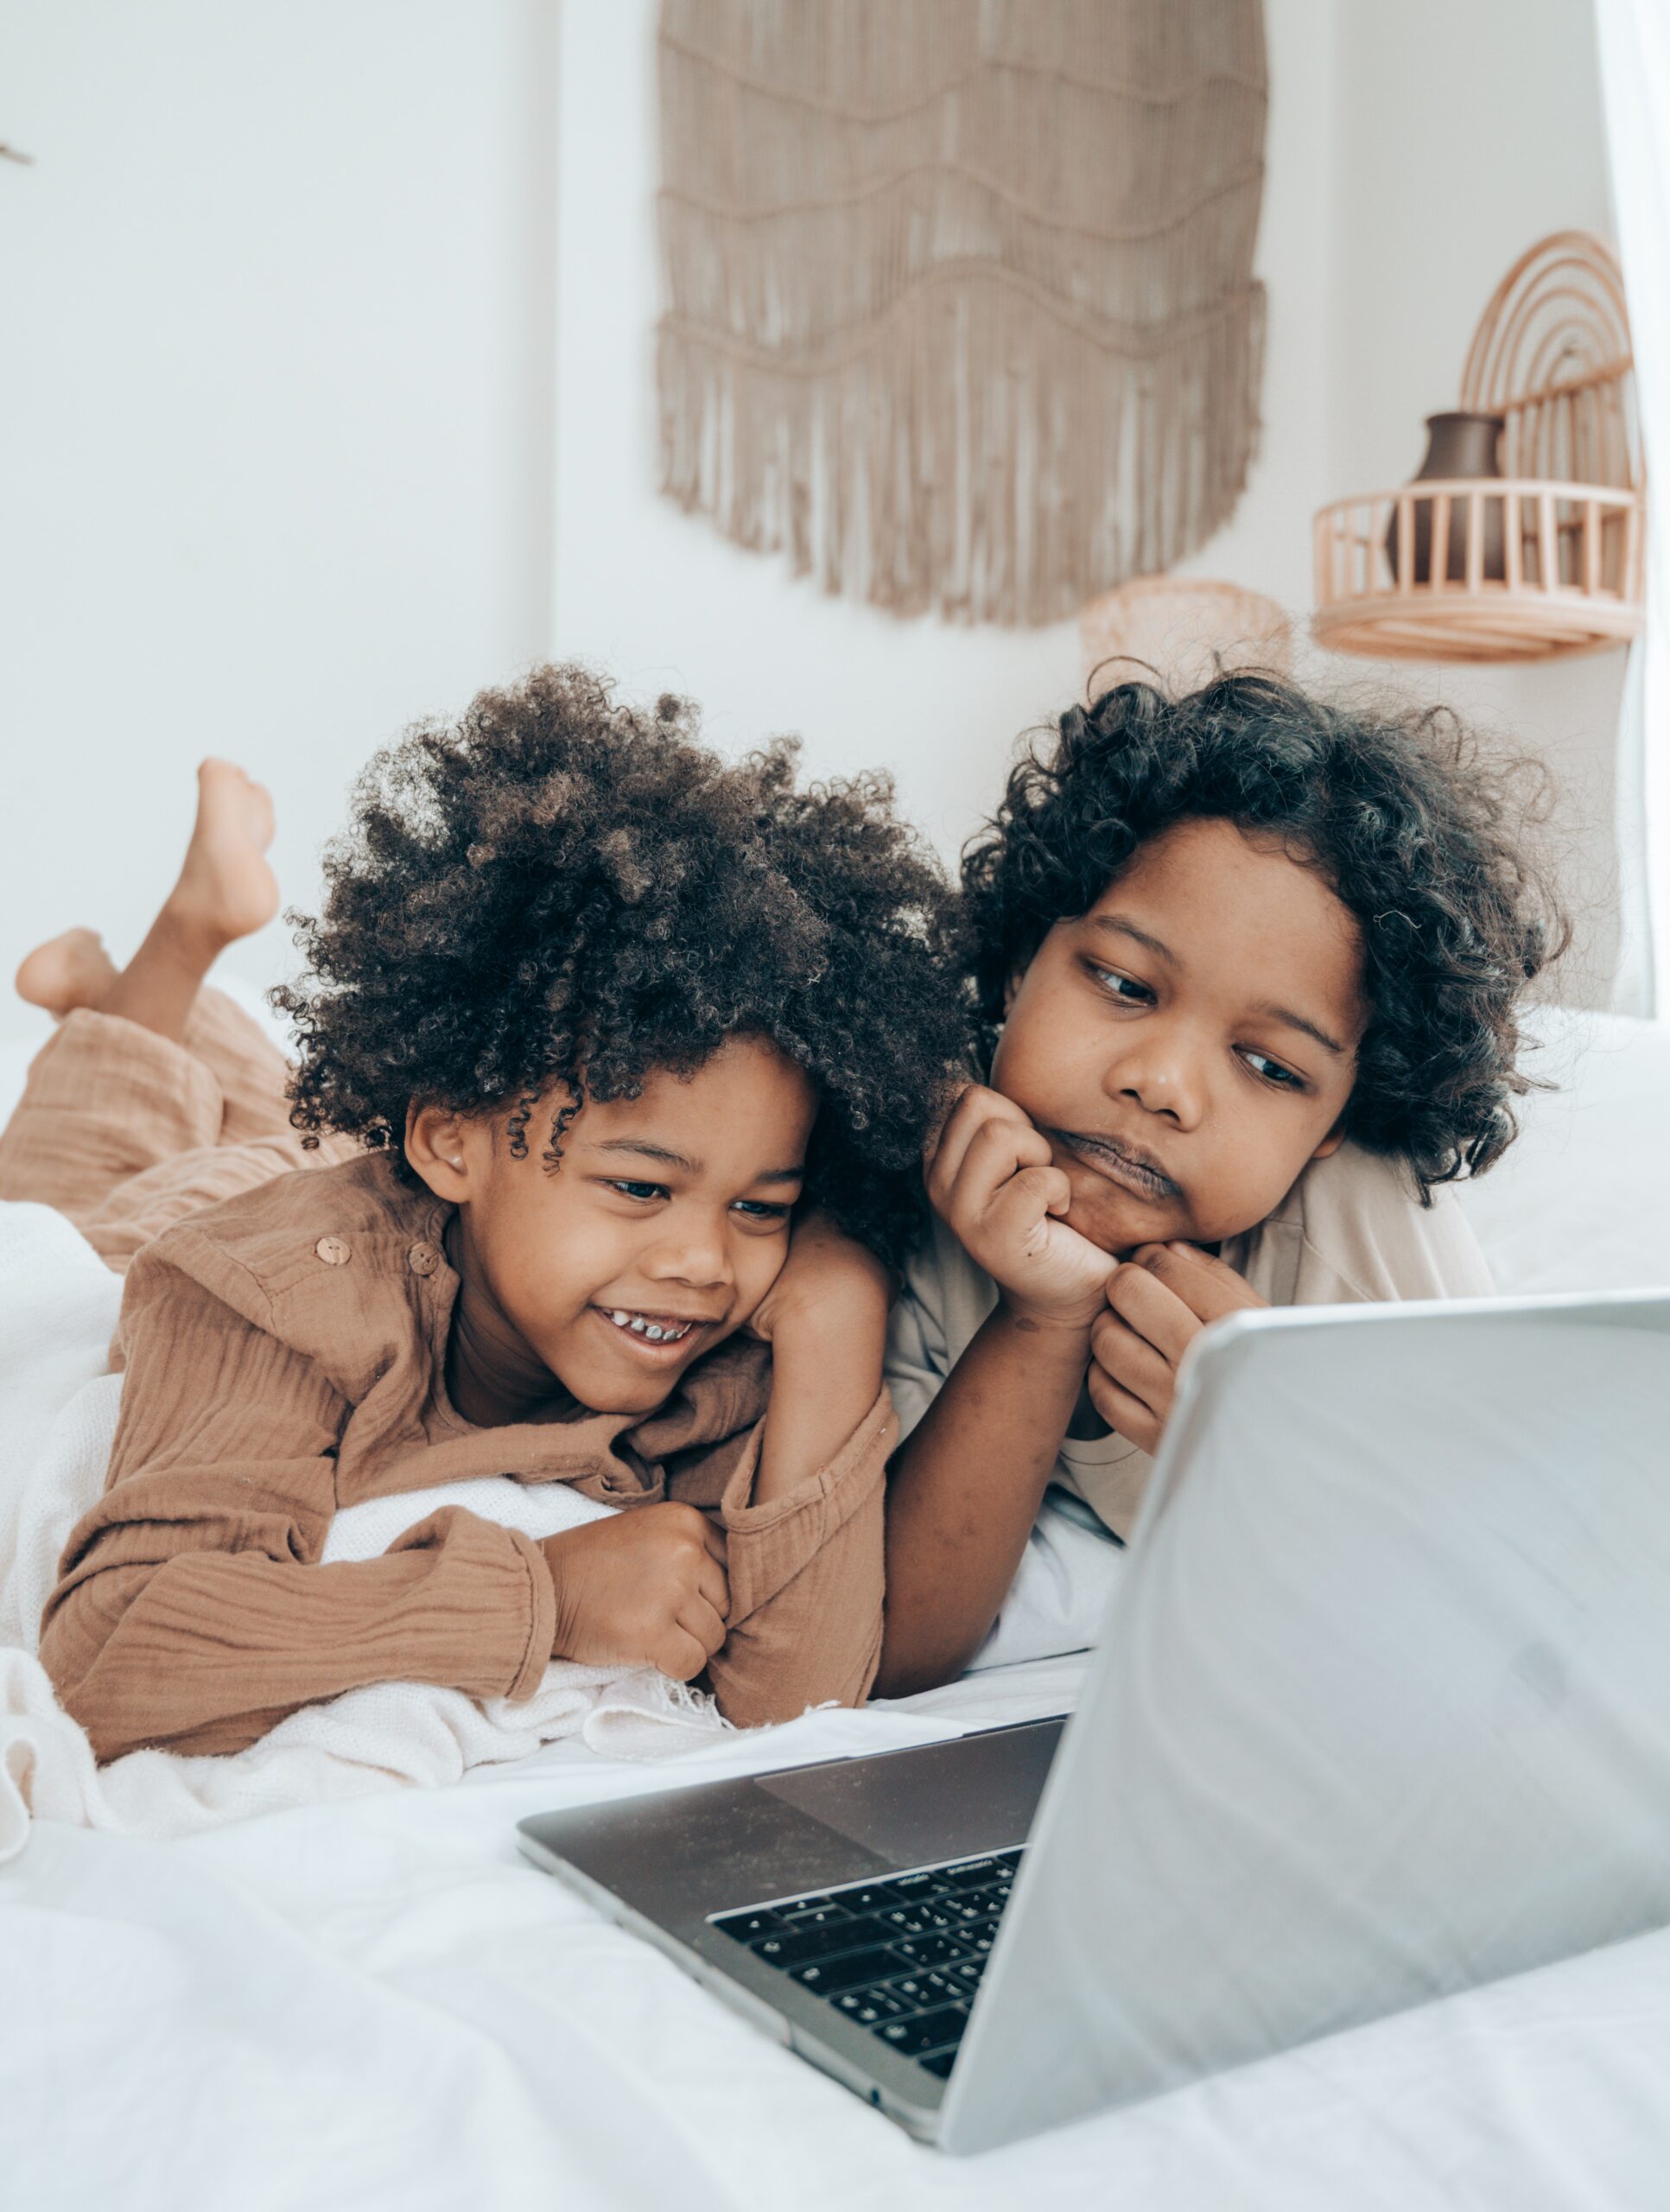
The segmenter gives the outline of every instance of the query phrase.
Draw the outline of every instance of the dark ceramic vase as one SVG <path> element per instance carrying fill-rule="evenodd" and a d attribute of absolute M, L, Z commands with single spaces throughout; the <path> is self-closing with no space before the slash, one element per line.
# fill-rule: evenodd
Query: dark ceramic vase
<path fill-rule="evenodd" d="M 1501 416 L 1452 410 L 1426 418 L 1430 444 L 1413 483 L 1427 480 L 1485 480 L 1500 477 L 1499 447 L 1505 420 Z M 1505 578 L 1503 500 L 1489 498 L 1483 502 L 1482 572 L 1484 580 L 1501 582 Z M 1413 580 L 1417 585 L 1427 583 L 1431 579 L 1434 501 L 1430 499 L 1415 500 L 1413 510 Z M 1464 583 L 1467 552 L 1467 508 L 1464 501 L 1451 507 L 1444 570 L 1446 583 Z M 1399 511 L 1394 507 L 1385 542 L 1394 582 L 1398 579 L 1400 541 Z"/>

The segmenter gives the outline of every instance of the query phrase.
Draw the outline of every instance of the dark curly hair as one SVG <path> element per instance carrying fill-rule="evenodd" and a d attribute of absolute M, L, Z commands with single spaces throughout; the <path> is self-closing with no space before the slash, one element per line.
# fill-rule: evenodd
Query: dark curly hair
<path fill-rule="evenodd" d="M 693 1073 L 733 1035 L 764 1038 L 807 1072 L 821 1100 L 807 1161 L 805 1195 L 887 1260 L 898 1260 L 919 1224 L 920 1152 L 968 1047 L 969 1021 L 958 978 L 954 897 L 937 864 L 892 812 L 891 782 L 879 775 L 796 789 L 797 746 L 783 740 L 733 766 L 695 741 L 695 709 L 671 696 L 643 712 L 621 703 L 597 674 L 563 664 L 477 697 L 455 726 L 421 723 L 374 759 L 357 785 L 350 830 L 327 849 L 323 913 L 290 916 L 312 972 L 272 995 L 299 1034 L 291 1120 L 304 1134 L 352 1133 L 410 1179 L 402 1144 L 412 1099 L 470 1111 L 506 1111 L 511 1150 L 525 1155 L 530 1116 L 553 1078 L 579 1099 L 632 1096 L 652 1070 Z M 557 1167 L 572 1103 L 533 1133 L 549 1171 Z"/>
<path fill-rule="evenodd" d="M 1368 1014 L 1344 1133 L 1364 1148 L 1406 1160 L 1428 1204 L 1432 1185 L 1489 1168 L 1518 1133 L 1511 1099 L 1536 1086 L 1520 1069 L 1521 994 L 1569 941 L 1569 927 L 1549 882 L 1527 854 L 1523 831 L 1546 804 L 1546 779 L 1525 798 L 1526 762 L 1486 763 L 1471 737 L 1445 712 L 1401 713 L 1330 705 L 1268 676 L 1234 673 L 1177 699 L 1143 682 L 1123 683 L 1065 715 L 1013 769 L 1000 810 L 963 853 L 963 880 L 987 1046 L 993 1044 L 1006 988 L 1057 922 L 1084 914 L 1146 842 L 1183 820 L 1218 817 L 1274 839 L 1323 875 L 1360 925 Z"/>

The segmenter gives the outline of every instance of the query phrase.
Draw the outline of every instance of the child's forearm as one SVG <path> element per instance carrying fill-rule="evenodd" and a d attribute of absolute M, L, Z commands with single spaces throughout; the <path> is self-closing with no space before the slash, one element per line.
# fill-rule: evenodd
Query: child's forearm
<path fill-rule="evenodd" d="M 884 1302 L 854 1300 L 849 1306 L 835 1301 L 780 1319 L 772 1333 L 772 1382 L 753 1494 L 755 1504 L 785 1495 L 834 1461 L 874 1407 L 881 1388 L 887 1316 Z"/>
<path fill-rule="evenodd" d="M 1089 1359 L 1089 1329 L 1019 1319 L 1000 1303 L 965 1351 L 922 1421 L 893 1459 L 887 1497 L 885 1630 L 876 1694 L 898 1696 L 947 1681 L 964 1669 L 989 1630 L 1013 1576 L 1083 1386 Z"/>

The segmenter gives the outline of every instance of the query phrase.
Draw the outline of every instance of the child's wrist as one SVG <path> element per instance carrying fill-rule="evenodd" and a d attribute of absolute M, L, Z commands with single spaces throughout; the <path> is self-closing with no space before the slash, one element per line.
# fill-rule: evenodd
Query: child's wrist
<path fill-rule="evenodd" d="M 1000 1287 L 997 1312 L 1008 1325 L 1024 1334 L 1045 1338 L 1052 1345 L 1072 1345 L 1088 1362 L 1092 1326 L 1102 1308 L 1100 1304 L 1091 1312 L 1064 1312 L 1029 1301 L 1019 1294 Z"/>

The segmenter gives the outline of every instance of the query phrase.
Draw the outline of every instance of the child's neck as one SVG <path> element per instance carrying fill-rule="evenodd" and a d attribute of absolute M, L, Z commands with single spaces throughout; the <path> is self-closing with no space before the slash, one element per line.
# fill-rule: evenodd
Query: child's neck
<path fill-rule="evenodd" d="M 460 1287 L 453 1311 L 445 1358 L 445 1382 L 449 1402 L 460 1416 L 473 1426 L 486 1428 L 559 1420 L 571 1413 L 576 1402 L 506 1319 L 487 1287 L 485 1273 L 473 1250 L 465 1215 L 459 1213 L 448 1224 L 444 1239 L 448 1259 L 459 1276 Z"/>

